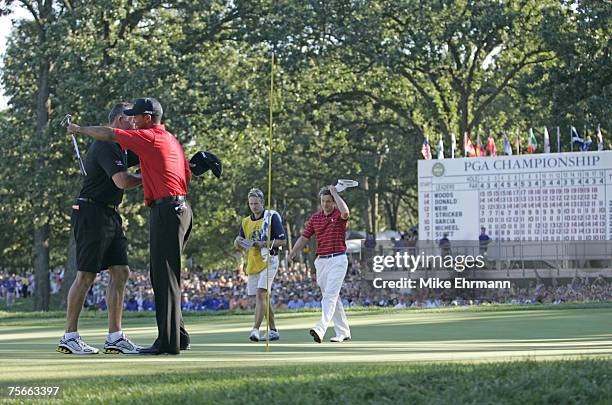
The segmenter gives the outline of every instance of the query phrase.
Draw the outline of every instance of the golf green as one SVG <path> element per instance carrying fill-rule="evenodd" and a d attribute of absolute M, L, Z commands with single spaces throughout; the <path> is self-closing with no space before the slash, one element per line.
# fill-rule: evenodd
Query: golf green
<path fill-rule="evenodd" d="M 472 366 L 485 379 L 494 378 L 496 371 L 510 367 L 499 376 L 502 381 L 513 369 L 520 376 L 520 363 L 542 378 L 547 378 L 548 372 L 537 369 L 554 364 L 559 373 L 564 374 L 562 367 L 581 372 L 612 376 L 612 306 L 595 307 L 505 308 L 486 310 L 442 310 L 352 311 L 348 314 L 353 338 L 351 342 L 329 343 L 333 330 L 328 330 L 324 344 L 315 344 L 307 332 L 317 319 L 317 313 L 281 313 L 276 316 L 282 340 L 270 343 L 268 353 L 264 342 L 254 343 L 247 340 L 252 320 L 252 315 L 187 316 L 186 326 L 191 335 L 192 350 L 183 352 L 178 356 L 93 355 L 89 356 L 66 355 L 54 352 L 65 322 L 61 317 L 39 318 L 5 314 L 0 320 L 0 383 L 3 387 L 53 384 L 62 386 L 64 399 L 79 401 L 89 396 L 95 402 L 149 401 L 153 391 L 160 402 L 173 402 L 173 395 L 187 395 L 187 399 L 200 398 L 198 391 L 203 389 L 215 398 L 232 402 L 250 402 L 244 397 L 226 397 L 226 390 L 217 391 L 214 384 L 205 383 L 209 379 L 229 388 L 238 384 L 234 389 L 258 392 L 255 382 L 264 379 L 269 384 L 282 384 L 290 379 L 302 379 L 314 384 L 319 377 L 330 373 L 343 380 L 347 386 L 357 386 L 360 378 L 375 379 L 390 373 L 406 382 L 401 376 L 452 371 L 448 384 L 460 384 L 453 380 Z M 124 321 L 124 331 L 138 344 L 149 345 L 157 334 L 154 317 L 128 316 Z M 81 319 L 80 332 L 86 342 L 101 349 L 106 335 L 106 321 L 102 315 Z M 272 397 L 272 402 L 292 402 L 305 403 L 318 398 L 296 388 L 295 397 Z M 422 392 L 416 400 L 445 399 Z M 329 378 L 319 387 L 332 389 Z M 337 396 L 323 396 L 334 403 Z M 611 388 L 604 388 L 602 395 L 609 393 Z M 354 374 L 355 382 L 347 377 Z"/>

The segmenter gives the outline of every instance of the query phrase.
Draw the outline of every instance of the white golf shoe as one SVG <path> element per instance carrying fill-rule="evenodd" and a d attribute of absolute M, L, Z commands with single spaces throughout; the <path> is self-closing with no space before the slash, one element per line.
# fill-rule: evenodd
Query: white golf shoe
<path fill-rule="evenodd" d="M 67 339 L 65 335 L 61 338 L 56 351 L 64 354 L 85 355 L 99 354 L 99 349 L 98 349 L 87 344 L 83 341 L 79 335 L 73 338 L 68 338 Z"/>
<path fill-rule="evenodd" d="M 135 344 L 122 333 L 120 338 L 112 342 L 106 340 L 104 347 L 104 354 L 138 354 L 142 348 L 141 346 Z"/>
<path fill-rule="evenodd" d="M 269 330 L 269 340 L 271 341 L 275 341 L 280 340 L 280 335 L 278 331 L 274 330 Z M 259 339 L 262 341 L 266 341 L 267 339 L 267 338 L 265 333 L 261 335 Z"/>
<path fill-rule="evenodd" d="M 258 342 L 260 339 L 259 331 L 256 329 L 252 329 L 252 330 L 250 334 L 249 339 L 254 342 Z"/>
<path fill-rule="evenodd" d="M 311 335 L 316 343 L 322 343 L 323 337 L 319 332 L 319 331 L 314 328 L 313 328 L 309 330 L 310 337 Z"/>

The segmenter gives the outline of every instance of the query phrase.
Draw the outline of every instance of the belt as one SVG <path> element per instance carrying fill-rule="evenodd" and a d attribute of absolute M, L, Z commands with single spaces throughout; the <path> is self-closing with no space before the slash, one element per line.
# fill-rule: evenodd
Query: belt
<path fill-rule="evenodd" d="M 151 206 L 170 205 L 172 205 L 172 203 L 179 202 L 184 202 L 186 197 L 184 195 L 180 195 L 178 196 L 173 196 L 163 197 L 156 200 L 152 201 Z"/>
<path fill-rule="evenodd" d="M 89 198 L 80 197 L 76 198 L 77 202 L 85 202 L 91 204 L 100 206 L 117 210 L 117 205 L 109 204 L 103 202 L 99 202 L 90 198 Z"/>
<path fill-rule="evenodd" d="M 323 259 L 331 258 L 339 256 L 346 255 L 346 252 L 342 252 L 340 253 L 336 253 L 325 255 L 321 255 L 316 258 Z"/>

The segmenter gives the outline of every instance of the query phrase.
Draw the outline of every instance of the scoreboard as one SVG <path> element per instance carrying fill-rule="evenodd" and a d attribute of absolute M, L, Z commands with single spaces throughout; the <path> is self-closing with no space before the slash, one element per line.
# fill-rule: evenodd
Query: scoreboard
<path fill-rule="evenodd" d="M 612 240 L 612 151 L 581 152 L 432 160 L 419 160 L 418 165 L 419 226 L 419 240 L 439 240 L 445 233 L 452 240 L 477 240 L 481 226 L 486 227 L 486 232 L 492 239 L 512 241 L 535 241 Z"/>

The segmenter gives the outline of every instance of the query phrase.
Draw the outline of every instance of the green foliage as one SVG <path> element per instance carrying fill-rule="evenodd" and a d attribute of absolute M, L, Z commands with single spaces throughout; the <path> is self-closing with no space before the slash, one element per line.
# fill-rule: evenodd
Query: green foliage
<path fill-rule="evenodd" d="M 554 51 L 557 57 L 553 63 L 537 66 L 531 73 L 523 77 L 518 87 L 522 98 L 528 101 L 522 108 L 521 114 L 533 117 L 539 125 L 560 126 L 563 139 L 570 140 L 570 125 L 576 126 L 581 132 L 586 127 L 592 137 L 597 125 L 601 125 L 606 141 L 606 149 L 610 148 L 609 130 L 612 124 L 612 104 L 610 100 L 612 96 L 612 73 L 606 67 L 612 63 L 612 5 L 608 2 L 593 0 L 564 1 L 564 21 L 552 26 L 547 24 L 548 29 L 542 35 L 546 47 Z M 570 142 L 564 142 L 567 151 Z"/>
<path fill-rule="evenodd" d="M 191 183 L 190 196 L 196 224 L 186 254 L 206 269 L 237 264 L 231 245 L 241 217 L 247 216 L 246 193 L 252 186 L 267 191 L 268 143 L 271 54 L 275 54 L 274 128 L 272 205 L 284 214 L 287 227 L 295 237 L 317 205 L 316 191 L 342 177 L 358 179 L 363 187 L 345 194 L 352 211 L 351 228 L 368 230 L 405 229 L 417 223 L 416 163 L 424 133 L 435 143 L 440 135 L 450 146 L 450 135 L 481 129 L 514 133 L 520 128 L 577 124 L 610 128 L 610 70 L 600 66 L 610 66 L 610 5 L 599 1 L 514 0 L 502 2 L 478 0 L 435 0 L 298 2 L 293 0 L 252 2 L 217 0 L 163 2 L 155 1 L 104 0 L 97 2 L 54 2 L 41 37 L 40 21 L 22 20 L 14 26 L 3 61 L 2 81 L 10 105 L 0 118 L 0 149 L 5 157 L 0 165 L 0 266 L 17 269 L 31 266 L 34 227 L 50 224 L 51 267 L 66 262 L 71 199 L 78 194 L 80 180 L 69 140 L 58 123 L 67 112 L 80 124 L 102 124 L 115 101 L 155 95 L 165 107 L 165 125 L 180 140 L 188 156 L 198 150 L 212 150 L 223 160 L 224 174 L 220 182 L 209 174 Z M 142 202 L 142 190 L 128 191 L 122 206 L 133 267 L 148 266 L 148 213 Z M 49 118 L 42 137 L 35 135 L 39 106 L 41 61 L 50 60 L 48 108 Z M 21 6 L 24 2 L 2 1 L 1 8 Z M 89 141 L 78 139 L 83 152 Z"/>

